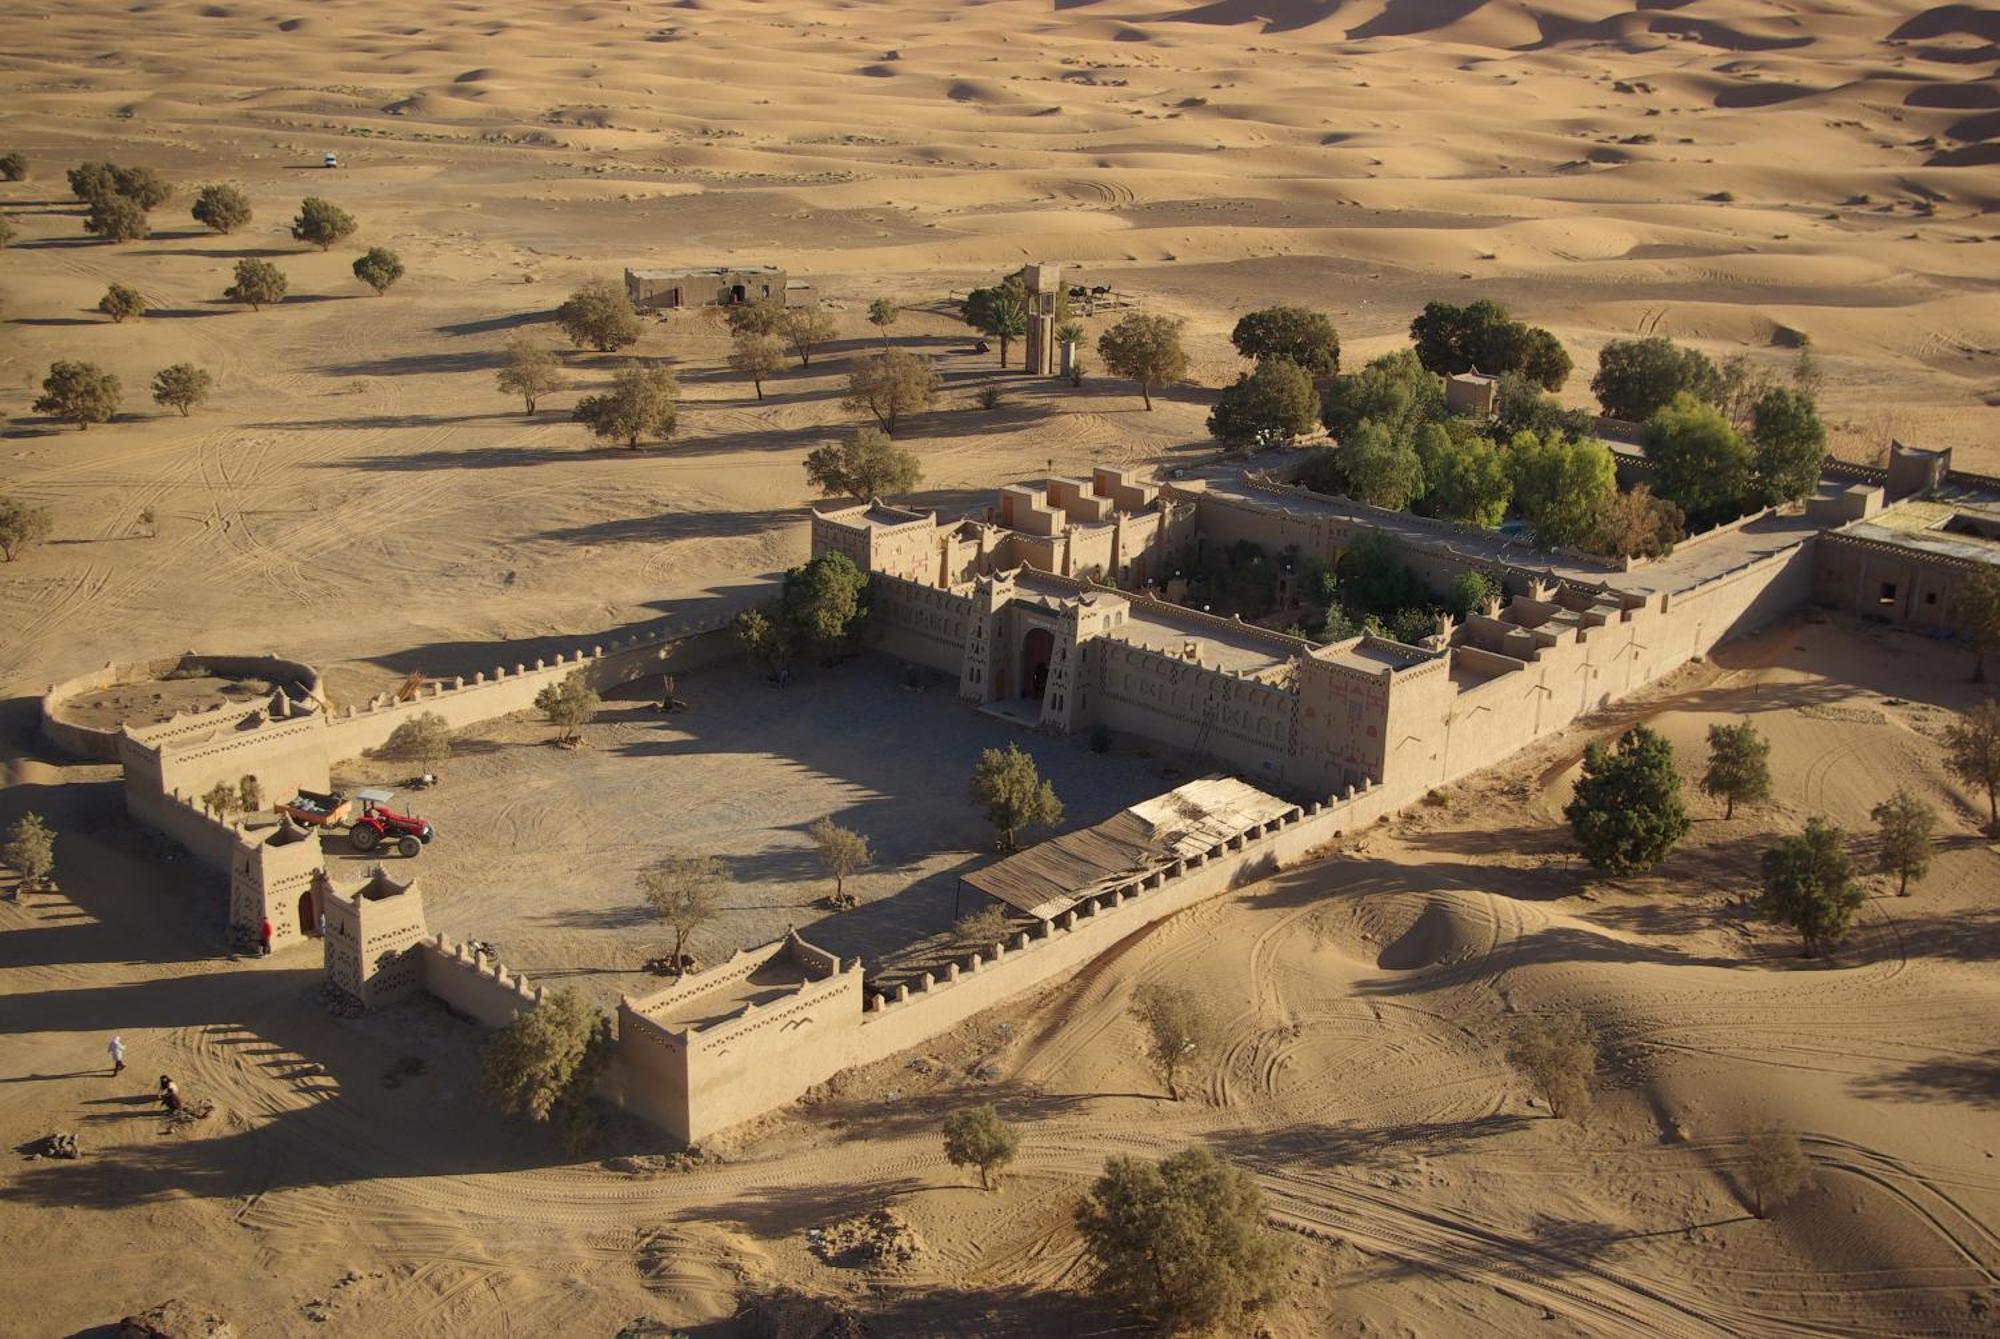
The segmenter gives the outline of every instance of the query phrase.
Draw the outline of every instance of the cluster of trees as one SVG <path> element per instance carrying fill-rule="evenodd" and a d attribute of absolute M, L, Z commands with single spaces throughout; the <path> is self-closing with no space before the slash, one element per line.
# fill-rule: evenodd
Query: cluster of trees
<path fill-rule="evenodd" d="M 120 410 L 123 392 L 121 379 L 94 363 L 58 360 L 42 382 L 42 394 L 32 403 L 34 411 L 86 431 L 91 424 L 109 422 Z M 164 368 L 154 376 L 150 390 L 155 404 L 176 410 L 185 416 L 207 401 L 213 390 L 213 375 L 191 364 L 181 363 Z"/>
<path fill-rule="evenodd" d="M 1656 336 L 1608 342 L 1601 351 L 1592 387 L 1607 417 L 1643 424 L 1642 448 L 1656 467 L 1658 492 L 1703 525 L 1758 507 L 1794 503 L 1809 497 L 1818 483 L 1827 437 L 1815 402 L 1820 376 L 1809 344 L 1802 347 L 1787 385 L 1739 354 L 1718 368 L 1705 354 Z"/>
<path fill-rule="evenodd" d="M 774 679 L 782 683 L 796 654 L 807 648 L 831 656 L 857 644 L 866 626 L 868 576 L 843 554 L 825 553 L 786 573 L 779 598 L 764 606 L 739 612 L 732 626 L 743 650 L 767 665 Z"/>
<path fill-rule="evenodd" d="M 804 464 L 808 482 L 825 497 L 851 497 L 863 500 L 890 497 L 911 491 L 921 479 L 921 465 L 914 452 L 897 445 L 883 429 L 863 426 L 845 439 L 817 447 L 807 454 Z"/>
<path fill-rule="evenodd" d="M 84 226 L 86 231 L 113 243 L 144 239 L 150 232 L 149 212 L 165 204 L 172 197 L 172 187 L 153 169 L 96 161 L 83 163 L 68 171 L 67 178 L 72 194 L 88 206 Z"/>
<path fill-rule="evenodd" d="M 1340 346 L 1337 329 L 1329 315 L 1301 307 L 1280 306 L 1245 314 L 1232 330 L 1232 345 L 1255 366 L 1222 391 L 1207 423 L 1209 433 L 1226 446 L 1234 448 L 1290 442 L 1317 429 L 1321 410 L 1319 384 L 1339 371 Z"/>
<path fill-rule="evenodd" d="M 1612 747 L 1591 743 L 1565 814 L 1580 849 L 1596 870 L 1619 877 L 1651 869 L 1668 855 L 1691 827 L 1670 742 L 1643 724 L 1624 733 Z M 1802 832 L 1779 838 L 1762 856 L 1760 913 L 1799 934 L 1806 957 L 1818 957 L 1844 939 L 1866 895 L 1857 879 L 1846 833 L 1840 826 L 1814 816 Z M 1900 897 L 1927 874 L 1934 850 L 1937 816 L 1933 806 L 1901 786 L 1870 812 L 1877 829 L 1877 871 L 1895 879 Z M 1724 801 L 1727 819 L 1738 805 L 1762 802 L 1770 796 L 1769 745 L 1749 722 L 1709 727 L 1707 764 L 1698 782 L 1702 792 Z M 2000 830 L 2000 703 L 1988 700 L 1963 715 L 1945 730 L 1945 763 L 1952 776 L 1986 795 L 1995 830 Z"/>

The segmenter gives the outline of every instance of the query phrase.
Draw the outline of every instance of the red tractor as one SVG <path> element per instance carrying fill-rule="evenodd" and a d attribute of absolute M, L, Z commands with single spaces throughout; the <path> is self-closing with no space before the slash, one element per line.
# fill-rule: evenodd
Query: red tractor
<path fill-rule="evenodd" d="M 372 852 L 385 843 L 392 844 L 397 853 L 407 858 L 415 858 L 434 837 L 434 828 L 427 820 L 399 813 L 387 807 L 393 796 L 391 792 L 377 789 L 365 789 L 357 792 L 355 797 L 361 804 L 361 813 L 351 821 L 349 842 L 357 852 Z"/>

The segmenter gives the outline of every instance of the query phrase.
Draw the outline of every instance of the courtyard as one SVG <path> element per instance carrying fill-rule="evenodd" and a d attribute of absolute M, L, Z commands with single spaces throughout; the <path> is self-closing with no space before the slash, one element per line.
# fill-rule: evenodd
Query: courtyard
<path fill-rule="evenodd" d="M 952 926 L 958 876 L 998 857 L 985 811 L 967 793 L 979 752 L 1013 743 L 1031 754 L 1066 806 L 1062 829 L 1092 824 L 1188 778 L 1183 771 L 1123 747 L 1094 754 L 1083 739 L 1037 735 L 956 700 L 956 686 L 934 675 L 914 689 L 893 660 L 870 654 L 830 669 L 808 669 L 784 689 L 770 686 L 757 666 L 735 658 L 676 673 L 676 693 L 688 710 L 660 713 L 657 677 L 630 686 L 607 702 L 575 751 L 554 747 L 552 726 L 524 714 L 462 732 L 438 788 L 398 798 L 437 826 L 439 837 L 416 861 L 386 860 L 395 878 L 418 877 L 433 931 L 494 943 L 505 965 L 539 983 L 577 985 L 602 1002 L 659 988 L 643 962 L 670 949 L 671 936 L 640 899 L 635 876 L 672 847 L 718 857 L 727 880 L 718 917 L 694 936 L 689 949 L 707 966 L 796 926 L 811 942 L 877 969 Z M 871 867 L 846 881 L 862 905 L 836 915 L 822 901 L 833 886 L 818 863 L 807 829 L 823 816 L 866 836 L 874 854 Z M 342 788 L 401 781 L 409 764 L 356 759 L 337 770 Z M 351 881 L 368 863 L 335 840 L 327 851 L 336 880 Z"/>

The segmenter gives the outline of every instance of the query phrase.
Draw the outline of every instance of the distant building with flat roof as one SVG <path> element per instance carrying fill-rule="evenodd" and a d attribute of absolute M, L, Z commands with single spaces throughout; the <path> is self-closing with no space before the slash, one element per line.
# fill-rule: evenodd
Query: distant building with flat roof
<path fill-rule="evenodd" d="M 665 269 L 625 269 L 625 287 L 635 309 L 669 309 L 708 305 L 731 306 L 777 298 L 789 306 L 803 306 L 812 300 L 812 285 L 788 280 L 785 269 L 770 265 Z"/>

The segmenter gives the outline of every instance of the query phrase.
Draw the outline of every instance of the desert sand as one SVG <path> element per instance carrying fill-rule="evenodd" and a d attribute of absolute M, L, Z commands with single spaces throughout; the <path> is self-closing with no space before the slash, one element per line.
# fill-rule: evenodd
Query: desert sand
<path fill-rule="evenodd" d="M 61 763 L 33 741 L 33 698 L 52 680 L 114 658 L 269 647 L 325 666 L 335 697 L 362 697 L 411 673 L 471 673 L 522 649 L 740 599 L 805 554 L 803 453 L 843 430 L 844 358 L 877 343 L 864 308 L 883 294 L 906 306 L 891 339 L 942 358 L 944 400 L 912 425 L 926 507 L 979 506 L 996 483 L 1084 466 L 1198 459 L 1211 389 L 1240 369 L 1226 338 L 1238 314 L 1283 299 L 1335 312 L 1349 367 L 1396 344 L 1426 299 L 1492 297 L 1560 334 L 1579 364 L 1563 398 L 1581 406 L 1600 344 L 1642 330 L 1783 367 L 1809 337 L 1841 453 L 1871 459 L 1895 436 L 2000 472 L 1996 22 L 1962 5 L 1228 0 L 1215 4 L 875 2 L 117 4 L 4 12 L 0 135 L 34 170 L 0 195 L 19 236 L 0 259 L 0 488 L 52 507 L 54 535 L 0 572 L 0 821 L 37 808 L 62 828 L 62 891 L 0 904 L 0 1126 L 11 1145 L 75 1128 L 89 1156 L 0 1168 L 0 1331 L 67 1335 L 178 1293 L 217 1307 L 245 1334 L 611 1333 L 641 1317 L 721 1336 L 741 1297 L 783 1284 L 862 1300 L 884 1335 L 1119 1333 L 1080 1302 L 1068 1207 L 1110 1150 L 1157 1154 L 1202 1141 L 1255 1169 L 1299 1252 L 1272 1334 L 1976 1334 L 2000 1309 L 1997 858 L 1938 762 L 1940 713 L 1971 701 L 1964 664 L 1926 644 L 1837 623 L 1782 627 L 1333 854 L 1175 918 L 1072 981 L 734 1135 L 691 1172 L 660 1169 L 645 1130 L 610 1130 L 606 1160 L 573 1161 L 479 1107 L 461 1025 L 423 1009 L 347 1024 L 320 1009 L 310 948 L 253 965 L 217 958 L 220 914 L 202 881 L 122 820 L 113 770 Z M 778 262 L 834 307 L 840 341 L 754 398 L 723 366 L 726 335 L 700 312 L 651 324 L 634 352 L 674 366 L 686 396 L 676 440 L 638 453 L 595 447 L 567 413 L 621 358 L 568 354 L 573 386 L 529 417 L 492 386 L 496 354 L 582 282 L 638 265 Z M 1690 770 L 1707 723 L 1748 715 L 1773 739 L 1778 801 L 1725 822 L 1703 801 L 1688 845 L 1647 879 L 1591 885 L 1563 854 L 1558 813 L 1583 742 L 1643 713 L 1669 732 Z M 1040 258 L 1188 321 L 1195 374 L 1146 413 L 1124 383 L 1028 384 L 971 349 L 947 296 Z M 1854 827 L 1898 780 L 1947 807 L 1947 850 L 1914 899 L 1871 899 L 1855 937 L 1825 966 L 1736 910 L 1767 836 L 1823 813 Z M 1548 1120 L 1500 1057 L 1509 1013 L 1577 1005 L 1607 1038 L 1605 1088 L 1587 1125 Z M 1124 1010 L 1140 982 L 1192 979 L 1231 1023 L 1186 1101 L 1161 1097 Z M 181 190 L 144 243 L 88 240 L 61 170 L 103 157 L 157 167 Z M 1747 1219 L 1734 1174 L 1744 1133 L 1776 1119 L 1802 1130 L 1816 1185 L 1765 1223 Z M 1025 1127 L 1023 1158 L 990 1195 L 942 1161 L 937 1112 L 988 1099 Z M 27 409 L 50 361 L 97 360 L 125 381 L 125 416 L 85 432 L 55 429 Z M 926 1249 L 882 1273 L 818 1261 L 803 1232 L 886 1205 L 911 1222 Z M 158 367 L 188 359 L 216 374 L 216 398 L 191 418 L 154 413 L 143 388 Z M 285 230 L 306 193 L 328 194 L 361 221 L 356 237 L 323 255 Z M 164 1134 L 143 1095 L 164 1068 L 219 1109 L 193 1134 Z M 258 313 L 218 302 L 238 257 L 275 259 L 294 296 Z M 185 216 L 195 186 L 239 182 L 257 218 L 226 238 Z M 365 246 L 395 247 L 410 273 L 378 299 L 348 269 Z M 465 874 L 558 881 L 575 856 L 557 850 Z M 92 310 L 109 282 L 139 287 L 153 311 L 115 326 Z M 131 1072 L 103 1075 L 109 1033 L 131 1046 Z"/>

